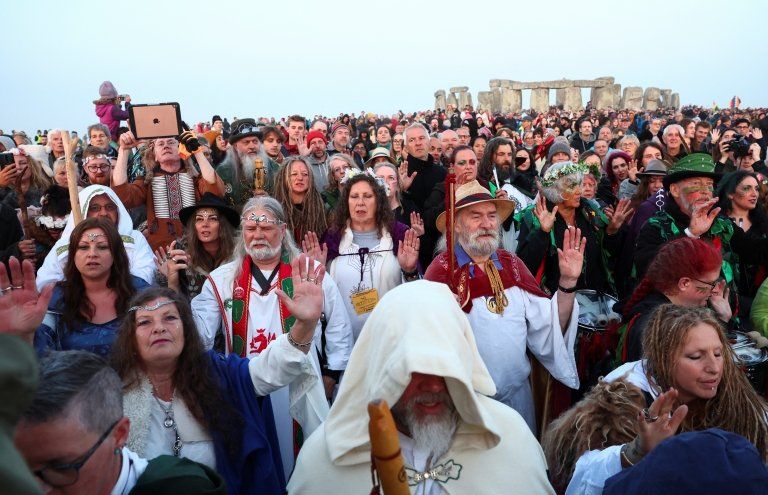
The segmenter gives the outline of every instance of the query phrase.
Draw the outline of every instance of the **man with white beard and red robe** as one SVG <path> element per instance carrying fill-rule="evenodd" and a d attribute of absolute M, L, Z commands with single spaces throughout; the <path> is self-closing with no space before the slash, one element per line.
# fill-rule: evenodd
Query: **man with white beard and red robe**
<path fill-rule="evenodd" d="M 521 416 L 511 408 L 491 398 L 496 392 L 493 381 L 478 352 L 469 322 L 446 285 L 423 280 L 398 286 L 383 296 L 367 320 L 356 343 L 337 396 L 326 421 L 306 441 L 288 485 L 288 494 L 295 495 L 371 494 L 371 449 L 366 408 L 370 400 L 383 399 L 390 406 L 397 430 L 408 484 L 412 493 L 421 495 L 532 494 L 554 494 L 546 473 L 546 463 L 541 448 Z"/>
<path fill-rule="evenodd" d="M 529 377 L 531 366 L 526 354 L 527 349 L 560 383 L 577 390 L 579 383 L 574 353 L 578 319 L 578 305 L 575 301 L 576 284 L 582 268 L 585 243 L 578 228 L 566 231 L 563 250 L 558 250 L 560 271 L 559 290 L 551 299 L 545 295 L 523 262 L 515 255 L 499 248 L 499 226 L 514 211 L 514 202 L 495 198 L 475 180 L 456 188 L 455 246 L 456 274 L 450 280 L 447 251 L 437 256 L 425 273 L 425 279 L 449 284 L 456 293 L 459 303 L 469 319 L 480 354 L 494 380 L 497 392 L 494 398 L 510 406 L 523 416 L 533 432 L 538 431 Z M 444 233 L 447 227 L 444 212 L 436 220 L 438 230 Z"/>
<path fill-rule="evenodd" d="M 212 349 L 217 332 L 223 332 L 226 354 L 234 353 L 242 357 L 252 357 L 261 353 L 282 333 L 288 334 L 295 321 L 287 307 L 279 301 L 278 292 L 294 293 L 290 263 L 299 252 L 286 231 L 285 215 L 280 204 L 272 197 L 260 196 L 249 200 L 244 206 L 241 221 L 242 232 L 234 252 L 232 262 L 222 265 L 210 273 L 199 295 L 194 298 L 191 304 L 196 323 L 206 349 Z M 353 343 L 351 325 L 337 286 L 330 276 L 322 279 L 323 296 L 323 315 L 312 340 L 308 342 L 290 342 L 301 349 L 313 346 L 305 365 L 307 369 L 314 368 L 314 373 L 270 394 L 274 410 L 275 422 L 286 480 L 293 469 L 295 456 L 303 439 L 318 427 L 328 414 L 328 404 L 323 385 L 318 354 L 325 356 L 324 369 L 339 373 L 345 369 Z"/>

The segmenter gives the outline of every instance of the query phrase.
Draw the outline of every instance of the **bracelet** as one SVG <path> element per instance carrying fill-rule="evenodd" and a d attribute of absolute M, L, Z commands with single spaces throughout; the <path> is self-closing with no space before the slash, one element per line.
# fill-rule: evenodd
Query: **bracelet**
<path fill-rule="evenodd" d="M 691 232 L 690 228 L 683 229 L 686 236 L 692 238 L 698 239 L 701 237 L 695 235 Z"/>
<path fill-rule="evenodd" d="M 577 291 L 578 283 L 577 284 L 570 288 L 565 288 L 562 286 L 558 284 L 558 290 L 562 292 L 567 294 L 574 293 Z"/>
<path fill-rule="evenodd" d="M 287 335 L 287 339 L 289 343 L 295 347 L 302 349 L 308 348 L 312 343 L 313 342 L 313 338 L 311 338 L 308 342 L 304 343 L 300 343 L 294 340 L 291 335 L 291 331 L 286 334 Z"/>

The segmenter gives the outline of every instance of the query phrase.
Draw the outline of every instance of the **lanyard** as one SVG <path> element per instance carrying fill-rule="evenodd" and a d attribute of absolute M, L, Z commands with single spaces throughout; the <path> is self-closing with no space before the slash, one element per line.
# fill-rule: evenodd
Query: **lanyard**
<path fill-rule="evenodd" d="M 348 253 L 338 255 L 340 256 L 347 256 L 358 255 L 360 259 L 360 282 L 358 288 L 362 286 L 364 275 L 365 256 L 371 254 L 376 253 L 380 253 L 393 251 L 393 249 L 377 250 L 371 250 L 366 247 L 360 247 L 356 253 Z M 371 265 L 371 272 L 372 272 L 373 267 Z M 371 278 L 374 275 L 371 273 Z"/>

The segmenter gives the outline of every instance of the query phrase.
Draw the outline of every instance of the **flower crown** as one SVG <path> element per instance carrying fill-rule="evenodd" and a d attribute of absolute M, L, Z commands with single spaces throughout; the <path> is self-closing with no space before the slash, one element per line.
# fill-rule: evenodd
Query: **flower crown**
<path fill-rule="evenodd" d="M 581 174 L 592 173 L 591 167 L 589 165 L 582 163 L 571 163 L 553 171 L 548 171 L 542 179 L 540 184 L 544 187 L 552 187 L 557 181 L 563 177 L 570 175 L 581 173 Z"/>
<path fill-rule="evenodd" d="M 339 180 L 340 184 L 346 184 L 347 181 L 358 175 L 362 174 L 367 175 L 375 180 L 384 190 L 386 195 L 389 196 L 390 193 L 389 186 L 384 180 L 383 178 L 379 177 L 374 173 L 372 169 L 368 168 L 364 171 L 357 169 L 350 168 L 345 170 L 344 176 Z"/>

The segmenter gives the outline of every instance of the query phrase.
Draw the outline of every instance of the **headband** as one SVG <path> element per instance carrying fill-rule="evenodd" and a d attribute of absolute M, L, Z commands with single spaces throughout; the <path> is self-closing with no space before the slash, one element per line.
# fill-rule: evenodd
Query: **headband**
<path fill-rule="evenodd" d="M 110 157 L 104 154 L 97 154 L 95 155 L 91 155 L 83 159 L 82 164 L 84 166 L 90 161 L 94 160 L 95 159 L 103 159 L 110 163 Z"/>
<path fill-rule="evenodd" d="M 571 163 L 551 172 L 548 172 L 541 181 L 541 185 L 544 187 L 551 187 L 560 179 L 566 176 L 580 173 L 582 174 L 591 173 L 588 165 L 581 163 Z"/>
<path fill-rule="evenodd" d="M 147 305 L 143 306 L 137 305 L 139 306 L 133 306 L 128 309 L 128 312 L 139 311 L 137 310 L 149 311 L 153 311 L 158 309 L 163 306 L 170 304 L 175 304 L 174 300 L 165 300 L 163 301 L 159 301 L 155 304 L 151 306 Z"/>

